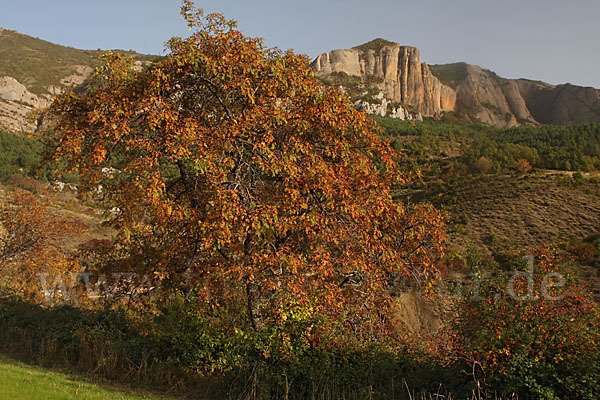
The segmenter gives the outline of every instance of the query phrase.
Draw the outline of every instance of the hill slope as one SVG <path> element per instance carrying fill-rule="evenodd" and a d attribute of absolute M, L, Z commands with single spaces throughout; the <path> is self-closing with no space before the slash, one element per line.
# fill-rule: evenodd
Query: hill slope
<path fill-rule="evenodd" d="M 36 120 L 38 111 L 47 107 L 52 101 L 53 96 L 61 93 L 66 89 L 80 84 L 92 74 L 95 67 L 99 65 L 98 57 L 103 52 L 99 50 L 81 50 L 55 44 L 10 30 L 0 28 L 0 128 L 13 132 L 33 132 L 40 121 Z M 122 52 L 132 56 L 141 62 L 153 60 L 154 56 L 141 55 L 133 52 Z"/>

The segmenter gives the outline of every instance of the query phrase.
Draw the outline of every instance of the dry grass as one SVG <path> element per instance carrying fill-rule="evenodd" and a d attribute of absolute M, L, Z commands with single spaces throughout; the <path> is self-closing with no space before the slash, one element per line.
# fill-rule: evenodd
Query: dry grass
<path fill-rule="evenodd" d="M 63 249 L 70 252 L 76 251 L 81 244 L 93 239 L 111 239 L 116 233 L 114 230 L 104 224 L 104 211 L 97 207 L 94 207 L 81 201 L 75 192 L 69 190 L 55 191 L 49 186 L 31 178 L 21 177 L 21 180 L 15 183 L 14 179 L 8 181 L 6 185 L 0 185 L 0 202 L 4 201 L 6 191 L 16 188 L 30 192 L 40 198 L 44 204 L 48 206 L 51 213 L 60 218 L 67 218 L 71 220 L 76 224 L 83 228 L 81 232 L 76 235 L 68 237 L 63 244 Z"/>
<path fill-rule="evenodd" d="M 451 207 L 451 213 L 462 218 L 463 224 L 457 224 L 451 235 L 452 245 L 460 247 L 471 244 L 486 252 L 499 249 L 504 250 L 526 250 L 544 243 L 564 242 L 576 238 L 584 238 L 600 233 L 600 184 L 589 181 L 580 186 L 573 185 L 566 177 L 543 175 L 477 177 L 463 185 L 460 189 L 455 203 Z"/>

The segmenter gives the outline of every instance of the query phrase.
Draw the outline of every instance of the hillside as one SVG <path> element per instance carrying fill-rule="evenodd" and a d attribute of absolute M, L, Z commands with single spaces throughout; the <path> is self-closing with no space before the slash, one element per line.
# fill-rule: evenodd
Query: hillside
<path fill-rule="evenodd" d="M 266 49 L 217 17 L 199 18 L 202 12 L 184 6 L 183 13 L 198 34 L 171 42 L 171 53 L 139 73 L 116 79 L 110 66 L 86 83 L 95 61 L 69 64 L 68 50 L 32 40 L 31 46 L 44 46 L 25 57 L 35 72 L 45 56 L 56 72 L 38 77 L 35 73 L 2 77 L 5 104 L 35 113 L 66 88 L 85 84 L 54 106 L 53 128 L 36 138 L 0 131 L 0 351 L 27 361 L 89 377 L 189 398 L 272 399 L 565 398 L 600 399 L 600 310 L 597 305 L 600 258 L 600 123 L 557 126 L 540 124 L 542 114 L 573 120 L 594 114 L 594 88 L 579 105 L 581 88 L 505 79 L 468 63 L 431 67 L 421 61 L 418 49 L 379 40 L 348 50 L 333 51 L 315 62 L 322 80 L 341 87 L 367 114 L 393 114 L 397 119 L 360 114 L 340 91 L 327 90 L 313 77 L 305 57 Z M 0 359 L 0 397 L 86 398 L 89 387 Z M 424 117 L 468 120 L 470 124 L 451 124 Z M 45 144 L 52 159 L 40 164 Z"/>
<path fill-rule="evenodd" d="M 316 74 L 328 83 L 345 86 L 338 78 L 341 74 L 357 78 L 362 92 L 371 94 L 370 100 L 381 103 L 374 95 L 380 92 L 383 97 L 402 106 L 406 110 L 427 117 L 441 118 L 445 114 L 459 114 L 463 120 L 503 127 L 544 124 L 569 125 L 583 123 L 600 122 L 600 91 L 590 87 L 582 87 L 569 84 L 555 85 L 522 79 L 505 79 L 486 69 L 473 65 L 462 63 L 430 66 L 421 61 L 419 49 L 380 39 L 349 49 L 332 51 L 319 55 L 311 65 Z M 386 112 L 377 112 L 382 116 Z M 356 101 L 358 96 L 351 96 Z"/>
<path fill-rule="evenodd" d="M 55 44 L 10 30 L 0 28 L 0 128 L 13 132 L 21 132 L 28 133 L 34 131 L 41 121 L 37 118 L 39 110 L 46 108 L 52 101 L 53 96 L 61 93 L 67 89 L 83 83 L 93 72 L 95 67 L 99 65 L 98 57 L 102 54 L 102 50 L 81 50 Z M 140 62 L 149 61 L 156 57 L 130 52 L 120 51 L 133 57 Z"/>
<path fill-rule="evenodd" d="M 486 69 L 465 63 L 430 65 L 422 61 L 419 50 L 415 47 L 405 46 L 382 39 L 374 40 L 347 50 L 335 50 L 319 55 L 310 66 L 325 83 L 343 87 L 358 107 L 371 114 L 390 115 L 396 118 L 420 120 L 424 117 L 440 118 L 447 116 L 469 122 L 479 122 L 500 127 L 544 124 L 567 125 L 600 121 L 600 91 L 590 87 L 582 87 L 569 84 L 557 85 L 522 79 L 505 79 Z M 85 81 L 99 64 L 100 50 L 81 50 L 59 45 L 0 27 L 0 128 L 15 133 L 31 133 L 42 122 L 38 112 L 49 106 L 54 96 Z M 139 62 L 152 61 L 156 56 L 118 50 L 133 57 Z"/>

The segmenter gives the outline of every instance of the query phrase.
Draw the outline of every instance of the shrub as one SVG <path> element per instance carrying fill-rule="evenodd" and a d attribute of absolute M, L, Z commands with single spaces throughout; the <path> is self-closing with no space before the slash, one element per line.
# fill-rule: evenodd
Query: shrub
<path fill-rule="evenodd" d="M 48 192 L 47 186 L 39 181 L 32 178 L 28 176 L 24 176 L 20 174 L 14 174 L 7 179 L 6 183 L 10 186 L 22 189 L 31 193 L 36 194 L 44 194 Z"/>
<path fill-rule="evenodd" d="M 516 393 L 522 398 L 544 398 L 548 399 L 571 398 L 596 399 L 600 394 L 600 346 L 598 310 L 594 303 L 584 294 L 584 288 L 573 281 L 568 275 L 561 260 L 549 250 L 544 249 L 536 253 L 537 264 L 529 277 L 522 272 L 519 278 L 499 274 L 481 287 L 481 298 L 466 299 L 461 306 L 461 317 L 457 328 L 461 339 L 461 354 L 473 365 L 481 366 L 488 389 L 505 395 Z M 561 280 L 559 273 L 566 277 L 563 286 L 548 286 L 544 293 L 544 283 L 556 283 Z M 510 287 L 514 287 L 514 297 L 508 294 Z"/>
<path fill-rule="evenodd" d="M 467 380 L 457 368 L 445 366 L 440 360 L 414 347 L 389 345 L 357 341 L 349 336 L 331 335 L 315 341 L 311 332 L 320 321 L 312 320 L 302 308 L 289 312 L 288 323 L 259 332 L 235 330 L 227 327 L 223 309 L 207 309 L 179 298 L 161 303 L 154 317 L 149 313 L 137 315 L 123 307 L 113 310 L 84 310 L 68 306 L 42 307 L 17 300 L 0 300 L 0 348 L 13 355 L 51 367 L 67 367 L 73 370 L 123 382 L 151 385 L 168 392 L 186 394 L 195 399 L 201 393 L 208 398 L 285 398 L 294 399 L 317 398 L 411 399 L 411 393 L 451 393 L 465 397 L 471 388 Z"/>
<path fill-rule="evenodd" d="M 573 250 L 574 255 L 581 261 L 589 263 L 589 262 L 593 261 L 596 256 L 597 251 L 596 247 L 593 243 L 583 242 L 576 246 Z"/>
<path fill-rule="evenodd" d="M 16 295 L 28 298 L 38 298 L 48 296 L 54 296 L 54 289 L 49 289 L 38 277 L 42 275 L 55 275 L 67 274 L 78 269 L 77 261 L 64 251 L 62 247 L 65 238 L 82 232 L 84 228 L 78 221 L 53 215 L 47 204 L 43 203 L 40 199 L 29 193 L 19 190 L 15 190 L 6 193 L 5 201 L 0 206 L 0 273 L 3 279 L 0 283 L 0 293 L 7 296 Z"/>
<path fill-rule="evenodd" d="M 516 165 L 517 169 L 523 173 L 524 173 L 528 172 L 532 170 L 532 166 L 531 165 L 526 159 L 519 159 L 516 163 Z"/>
<path fill-rule="evenodd" d="M 491 161 L 488 159 L 484 157 L 480 157 L 477 161 L 476 163 L 476 167 L 481 174 L 486 173 L 491 169 L 492 165 Z"/>
<path fill-rule="evenodd" d="M 573 175 L 573 180 L 575 185 L 582 185 L 586 182 L 585 181 L 583 174 L 580 172 L 575 172 Z"/>

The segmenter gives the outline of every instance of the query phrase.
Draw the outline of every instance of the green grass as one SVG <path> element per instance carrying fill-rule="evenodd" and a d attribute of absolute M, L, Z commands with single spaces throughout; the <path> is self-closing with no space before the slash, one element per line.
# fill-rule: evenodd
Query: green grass
<path fill-rule="evenodd" d="M 160 399 L 158 397 L 127 393 L 122 391 L 103 388 L 97 385 L 73 379 L 63 374 L 49 371 L 38 367 L 29 366 L 10 359 L 4 356 L 0 356 L 0 398 L 17 400 L 34 399 L 62 400 L 71 399 L 104 399 L 108 400 L 117 399 L 121 400 L 154 399 Z"/>

